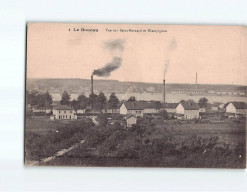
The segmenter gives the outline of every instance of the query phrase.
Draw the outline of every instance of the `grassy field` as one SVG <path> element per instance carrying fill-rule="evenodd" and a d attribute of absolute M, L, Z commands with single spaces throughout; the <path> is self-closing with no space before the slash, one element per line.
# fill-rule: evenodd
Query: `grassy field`
<path fill-rule="evenodd" d="M 55 131 L 60 128 L 67 124 L 71 124 L 75 121 L 65 120 L 50 120 L 49 117 L 38 117 L 34 118 L 26 118 L 26 132 L 33 132 L 40 133 L 50 131 Z"/>
<path fill-rule="evenodd" d="M 246 124 L 244 120 L 204 121 L 186 121 L 170 120 L 163 122 L 162 121 L 148 124 L 141 124 L 124 131 L 120 125 L 103 125 L 95 126 L 90 120 L 66 121 L 51 121 L 47 119 L 28 119 L 26 125 L 27 125 L 26 134 L 26 149 L 28 158 L 38 160 L 43 157 L 46 157 L 74 143 L 80 139 L 84 139 L 85 143 L 78 146 L 68 153 L 43 165 L 48 165 L 89 166 L 119 166 L 164 167 L 210 167 L 233 168 L 244 168 L 246 156 Z M 56 135 L 55 130 L 61 132 Z"/>
<path fill-rule="evenodd" d="M 81 140 L 83 140 L 85 136 L 94 126 L 93 122 L 91 120 L 87 119 L 71 121 L 51 121 L 46 118 L 37 118 L 33 119 L 27 119 L 26 125 L 25 140 L 25 161 L 39 161 L 43 158 L 49 157 L 57 153 L 59 150 L 67 148 Z"/>

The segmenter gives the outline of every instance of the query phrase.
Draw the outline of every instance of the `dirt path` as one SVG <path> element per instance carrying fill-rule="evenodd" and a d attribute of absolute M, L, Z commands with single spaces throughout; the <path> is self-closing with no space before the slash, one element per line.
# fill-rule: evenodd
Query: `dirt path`
<path fill-rule="evenodd" d="M 62 156 L 66 153 L 70 151 L 79 145 L 84 143 L 86 141 L 84 140 L 80 140 L 80 141 L 76 143 L 70 147 L 66 149 L 63 149 L 59 151 L 54 155 L 46 158 L 44 158 L 39 161 L 26 161 L 26 165 L 29 166 L 37 166 L 43 163 L 46 163 L 50 161 L 55 159 L 57 157 Z"/>

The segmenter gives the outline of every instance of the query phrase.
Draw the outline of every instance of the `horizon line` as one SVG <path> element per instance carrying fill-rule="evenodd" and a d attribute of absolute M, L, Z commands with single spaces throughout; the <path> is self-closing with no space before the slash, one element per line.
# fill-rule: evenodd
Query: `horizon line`
<path fill-rule="evenodd" d="M 123 82 L 141 83 L 145 83 L 156 84 L 163 84 L 163 80 L 162 78 L 162 82 L 158 83 L 154 82 L 136 81 L 122 81 L 114 79 L 95 79 L 93 80 L 97 80 L 112 81 L 110 80 L 114 81 Z M 34 77 L 30 77 L 25 79 L 62 79 L 60 80 L 65 79 L 74 79 L 89 80 L 90 82 L 90 79 L 86 78 L 54 78 L 46 77 L 48 78 Z M 215 84 L 203 83 L 197 83 L 197 85 L 229 85 L 242 86 L 247 87 L 247 83 L 246 85 L 240 84 L 233 84 L 227 83 L 223 84 L 213 83 Z M 166 84 L 191 84 L 195 85 L 195 83 L 172 83 L 166 82 Z"/>

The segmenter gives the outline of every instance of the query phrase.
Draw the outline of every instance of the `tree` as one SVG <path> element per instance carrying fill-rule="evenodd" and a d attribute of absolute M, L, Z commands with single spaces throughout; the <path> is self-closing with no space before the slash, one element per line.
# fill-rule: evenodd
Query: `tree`
<path fill-rule="evenodd" d="M 162 108 L 162 105 L 160 101 L 155 101 L 154 104 L 156 110 L 158 110 Z"/>
<path fill-rule="evenodd" d="M 98 122 L 100 127 L 101 126 L 107 126 L 107 115 L 105 114 L 99 114 L 96 119 Z"/>
<path fill-rule="evenodd" d="M 107 99 L 104 93 L 102 92 L 100 92 L 99 96 L 98 94 L 97 100 L 100 104 L 105 105 L 107 101 Z"/>
<path fill-rule="evenodd" d="M 69 105 L 70 103 L 70 96 L 65 90 L 62 95 L 62 98 L 60 102 L 61 105 Z"/>
<path fill-rule="evenodd" d="M 100 93 L 97 98 L 96 103 L 94 105 L 94 109 L 98 110 L 99 111 L 103 110 L 105 108 L 107 99 L 106 98 L 103 92 L 100 92 Z"/>
<path fill-rule="evenodd" d="M 89 98 L 87 98 L 84 94 L 80 94 L 82 95 L 79 95 L 77 99 L 78 103 L 80 109 L 85 109 L 89 102 Z"/>
<path fill-rule="evenodd" d="M 91 106 L 92 109 L 94 109 L 95 105 L 97 102 L 97 97 L 99 97 L 95 94 L 93 93 L 89 95 L 89 101 L 88 101 L 90 106 Z"/>
<path fill-rule="evenodd" d="M 190 100 L 186 101 L 193 104 L 196 103 L 193 99 L 189 99 Z"/>
<path fill-rule="evenodd" d="M 111 109 L 116 108 L 117 108 L 118 104 L 119 104 L 119 100 L 115 94 L 116 93 L 112 93 L 109 98 L 108 104 Z"/>
<path fill-rule="evenodd" d="M 44 102 L 45 107 L 50 106 L 51 106 L 52 102 L 53 102 L 52 97 L 49 93 L 48 90 L 46 93 L 42 94 L 42 98 Z"/>
<path fill-rule="evenodd" d="M 71 103 L 71 105 L 76 112 L 80 109 L 79 101 L 73 100 Z"/>
<path fill-rule="evenodd" d="M 36 90 L 34 90 L 30 93 L 29 94 L 27 98 L 28 103 L 31 105 L 32 108 L 33 106 L 38 104 L 38 98 L 39 92 Z"/>
<path fill-rule="evenodd" d="M 126 101 L 131 102 L 137 101 L 136 100 L 134 96 L 133 96 L 132 96 Z"/>
<path fill-rule="evenodd" d="M 204 108 L 207 106 L 208 100 L 208 99 L 204 97 L 202 98 L 200 98 L 198 102 L 200 108 L 204 107 L 202 108 Z"/>
<path fill-rule="evenodd" d="M 166 110 L 162 110 L 161 112 L 160 110 L 160 113 L 163 118 L 163 120 L 166 119 L 170 118 L 169 117 L 169 115 L 167 111 Z"/>

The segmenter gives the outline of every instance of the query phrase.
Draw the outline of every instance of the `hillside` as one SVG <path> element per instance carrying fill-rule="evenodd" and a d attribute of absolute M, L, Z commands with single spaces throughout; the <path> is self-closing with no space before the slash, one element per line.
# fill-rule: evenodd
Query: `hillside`
<path fill-rule="evenodd" d="M 75 91 L 90 90 L 90 83 L 91 83 L 90 79 L 27 79 L 26 89 L 30 91 L 36 89 L 43 91 L 50 90 L 62 90 Z M 153 83 L 131 82 L 121 82 L 117 80 L 94 80 L 94 89 L 96 90 L 110 92 L 124 93 L 130 88 L 136 92 L 152 92 L 157 93 L 162 91 L 163 83 Z M 198 90 L 240 90 L 247 91 L 247 86 L 233 85 L 220 85 L 198 84 Z M 166 83 L 166 89 L 167 91 L 180 89 L 185 90 L 194 89 L 196 85 L 192 84 L 182 84 Z"/>

